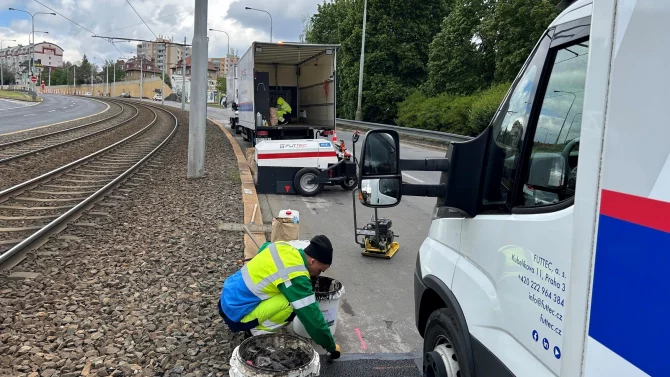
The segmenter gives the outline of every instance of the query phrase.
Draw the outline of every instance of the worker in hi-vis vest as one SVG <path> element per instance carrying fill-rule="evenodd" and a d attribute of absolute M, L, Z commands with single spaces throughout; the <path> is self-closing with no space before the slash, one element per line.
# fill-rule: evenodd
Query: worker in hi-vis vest
<path fill-rule="evenodd" d="M 331 358 L 340 358 L 340 347 L 335 342 L 328 325 L 321 312 L 313 290 L 310 277 L 316 277 L 329 268 L 332 262 L 333 249 L 330 240 L 325 235 L 316 235 L 304 250 L 298 249 L 285 242 L 264 243 L 257 254 L 241 269 L 229 277 L 224 282 L 218 306 L 219 313 L 232 332 L 244 331 L 248 336 L 273 333 L 290 323 L 297 315 L 312 339 L 330 353 Z"/>
<path fill-rule="evenodd" d="M 277 108 L 278 122 L 283 125 L 286 121 L 284 117 L 285 114 L 289 114 L 293 111 L 291 107 L 282 97 L 278 97 L 277 102 Z"/>

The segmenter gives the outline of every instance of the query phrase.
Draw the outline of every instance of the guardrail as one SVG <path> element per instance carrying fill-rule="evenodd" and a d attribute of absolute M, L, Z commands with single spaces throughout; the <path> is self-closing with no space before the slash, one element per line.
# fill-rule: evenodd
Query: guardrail
<path fill-rule="evenodd" d="M 399 134 L 441 141 L 453 141 L 458 142 L 471 140 L 473 138 L 469 136 L 460 135 L 437 131 L 411 128 L 375 123 L 360 121 L 349 120 L 337 118 L 336 120 L 338 124 L 340 124 L 351 127 L 371 129 L 388 129 L 397 131 Z"/>

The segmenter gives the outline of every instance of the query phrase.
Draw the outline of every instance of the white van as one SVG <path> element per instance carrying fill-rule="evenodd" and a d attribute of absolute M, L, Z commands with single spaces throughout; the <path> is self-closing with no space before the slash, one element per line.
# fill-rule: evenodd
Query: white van
<path fill-rule="evenodd" d="M 374 138 L 399 139 L 395 131 L 375 130 L 367 134 L 362 153 L 360 187 L 369 179 L 402 180 L 401 170 L 443 170 L 440 185 L 418 185 L 403 183 L 395 204 L 406 194 L 438 197 L 430 232 L 418 252 L 415 275 L 416 325 L 424 340 L 424 376 L 534 376 L 670 376 L 670 327 L 666 324 L 670 309 L 670 156 L 670 0 L 582 0 L 574 2 L 549 26 L 518 75 L 489 127 L 477 139 L 451 145 L 444 160 L 400 160 L 397 153 L 377 162 L 378 154 L 366 154 L 365 149 Z M 368 202 L 369 207 L 384 207 Z"/>

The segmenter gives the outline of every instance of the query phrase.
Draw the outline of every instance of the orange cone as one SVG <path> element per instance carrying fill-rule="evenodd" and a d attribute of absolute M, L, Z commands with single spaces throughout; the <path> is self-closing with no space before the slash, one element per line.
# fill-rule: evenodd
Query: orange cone
<path fill-rule="evenodd" d="M 337 142 L 337 139 L 336 130 L 333 130 L 333 136 L 332 140 L 333 142 Z"/>

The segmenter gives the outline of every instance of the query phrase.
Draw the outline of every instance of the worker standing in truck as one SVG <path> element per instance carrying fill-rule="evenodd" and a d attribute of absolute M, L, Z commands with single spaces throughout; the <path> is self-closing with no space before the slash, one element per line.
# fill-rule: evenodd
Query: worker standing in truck
<path fill-rule="evenodd" d="M 224 282 L 218 306 L 219 313 L 232 332 L 244 331 L 248 336 L 273 333 L 290 323 L 297 315 L 312 339 L 329 352 L 333 360 L 340 357 L 340 347 L 336 344 L 317 302 L 311 283 L 311 277 L 316 277 L 329 268 L 332 262 L 333 249 L 330 240 L 325 235 L 316 235 L 304 250 L 298 249 L 285 242 L 264 243 L 257 254 L 241 269 L 229 277 Z"/>
<path fill-rule="evenodd" d="M 286 122 L 285 118 L 284 117 L 285 114 L 289 114 L 293 111 L 291 107 L 282 97 L 278 97 L 277 102 L 277 108 L 278 120 L 280 124 L 285 124 Z"/>

